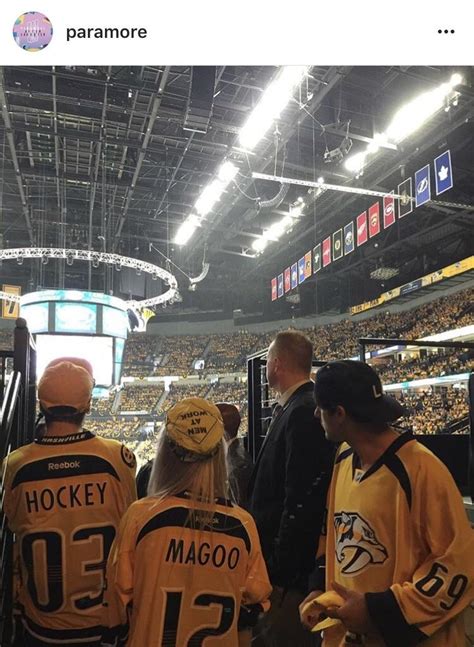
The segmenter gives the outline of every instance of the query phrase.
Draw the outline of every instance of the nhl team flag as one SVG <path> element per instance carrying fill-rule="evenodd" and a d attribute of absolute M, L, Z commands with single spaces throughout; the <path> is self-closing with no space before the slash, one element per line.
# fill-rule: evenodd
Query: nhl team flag
<path fill-rule="evenodd" d="M 277 279 L 275 278 L 274 277 L 271 281 L 271 295 L 272 301 L 275 301 L 277 298 Z"/>
<path fill-rule="evenodd" d="M 305 279 L 305 259 L 303 256 L 298 262 L 298 281 L 300 285 Z"/>
<path fill-rule="evenodd" d="M 305 268 L 304 272 L 305 276 L 305 279 L 311 277 L 312 271 L 312 254 L 310 249 L 305 255 Z"/>
<path fill-rule="evenodd" d="M 297 287 L 298 283 L 298 270 L 297 263 L 295 263 L 291 265 L 291 288 L 293 289 Z"/>
<path fill-rule="evenodd" d="M 354 221 L 349 222 L 344 228 L 344 254 L 346 255 L 354 251 Z"/>
<path fill-rule="evenodd" d="M 357 245 L 360 246 L 367 242 L 368 238 L 367 225 L 367 211 L 362 212 L 357 218 Z"/>
<path fill-rule="evenodd" d="M 291 287 L 291 274 L 290 267 L 289 267 L 285 269 L 284 276 L 284 289 L 285 293 L 290 291 Z"/>
<path fill-rule="evenodd" d="M 278 275 L 278 298 L 282 297 L 284 293 L 284 282 L 283 273 L 282 273 Z"/>
<path fill-rule="evenodd" d="M 441 155 L 435 158 L 434 162 L 435 170 L 436 191 L 436 195 L 439 195 L 452 188 L 453 186 L 452 166 L 451 161 L 450 150 L 448 150 Z"/>
<path fill-rule="evenodd" d="M 395 223 L 395 203 L 393 194 L 393 190 L 391 193 L 383 197 L 383 216 L 384 228 L 387 228 Z"/>
<path fill-rule="evenodd" d="M 415 201 L 416 207 L 421 206 L 426 203 L 431 199 L 430 172 L 430 167 L 431 166 L 427 165 L 415 172 Z"/>
<path fill-rule="evenodd" d="M 343 254 L 342 243 L 342 228 L 333 233 L 333 260 L 337 260 L 341 258 Z"/>
<path fill-rule="evenodd" d="M 379 203 L 377 202 L 372 205 L 369 209 L 368 213 L 369 237 L 373 237 L 380 233 L 380 216 Z"/>
<path fill-rule="evenodd" d="M 313 273 L 316 273 L 321 270 L 321 245 L 320 243 L 314 247 L 313 250 Z"/>
<path fill-rule="evenodd" d="M 322 247 L 322 260 L 323 268 L 331 263 L 331 238 L 330 236 L 323 240 Z"/>
<path fill-rule="evenodd" d="M 398 199 L 398 211 L 399 219 L 409 214 L 413 211 L 413 199 L 412 178 L 410 177 L 403 182 L 398 185 L 398 194 L 403 197 Z"/>

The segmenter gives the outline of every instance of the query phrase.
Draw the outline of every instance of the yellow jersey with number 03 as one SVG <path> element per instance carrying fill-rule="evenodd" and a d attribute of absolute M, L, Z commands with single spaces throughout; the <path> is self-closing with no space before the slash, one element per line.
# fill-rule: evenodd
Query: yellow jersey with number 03
<path fill-rule="evenodd" d="M 421 643 L 427 647 L 464 647 L 465 641 L 462 612 L 474 597 L 474 533 L 469 524 L 459 491 L 445 465 L 409 433 L 402 433 L 366 473 L 360 470 L 358 458 L 346 443 L 339 448 L 329 493 L 326 547 L 326 587 L 331 589 L 331 582 L 335 581 L 352 590 L 365 593 L 369 614 L 380 635 L 363 636 L 346 633 L 342 624 L 324 631 L 324 647 L 365 645 L 371 647 L 400 647 Z"/>
<path fill-rule="evenodd" d="M 67 645 L 86 640 L 93 643 L 101 638 L 104 621 L 103 592 L 105 577 L 105 564 L 121 518 L 131 503 L 136 499 L 135 474 L 136 465 L 134 454 L 118 441 L 99 438 L 84 429 L 69 436 L 46 436 L 11 453 L 5 460 L 5 498 L 4 509 L 11 529 L 16 535 L 20 567 L 19 603 L 22 609 L 25 628 L 30 635 L 46 643 Z"/>
<path fill-rule="evenodd" d="M 118 635 L 126 624 L 130 612 L 130 632 L 127 647 L 179 647 L 190 645 L 213 647 L 238 647 L 237 624 L 241 605 L 261 604 L 263 609 L 268 608 L 271 588 L 254 520 L 245 510 L 220 498 L 215 504 L 193 503 L 187 493 L 161 500 L 153 496 L 142 499 L 132 505 L 125 516 L 110 554 L 107 570 L 107 589 L 105 599 L 109 609 L 110 643 L 115 645 L 113 635 Z M 191 527 L 189 514 L 192 509 L 197 520 L 201 512 L 212 512 L 212 520 L 205 530 Z"/>

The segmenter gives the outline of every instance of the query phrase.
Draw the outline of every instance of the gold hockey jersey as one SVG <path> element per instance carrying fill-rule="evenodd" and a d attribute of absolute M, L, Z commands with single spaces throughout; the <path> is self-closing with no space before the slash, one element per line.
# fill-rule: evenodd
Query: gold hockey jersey
<path fill-rule="evenodd" d="M 107 644 L 117 644 L 114 638 L 130 619 L 128 647 L 186 647 L 190 645 L 212 647 L 238 647 L 237 624 L 240 606 L 261 603 L 263 608 L 267 607 L 271 589 L 255 524 L 248 512 L 220 498 L 213 507 L 212 526 L 209 530 L 193 529 L 189 524 L 189 511 L 196 508 L 185 493 L 162 500 L 152 497 L 142 499 L 132 505 L 125 516 L 110 554 L 107 570 L 107 589 L 105 598 L 109 611 L 109 625 L 112 629 Z M 210 504 L 200 503 L 196 513 L 211 510 Z"/>
<path fill-rule="evenodd" d="M 121 519 L 129 505 L 136 499 L 135 476 L 135 457 L 127 448 L 117 441 L 99 438 L 84 429 L 70 436 L 46 436 L 11 453 L 6 460 L 4 509 L 11 529 L 16 535 L 20 566 L 19 602 L 26 631 L 34 638 L 45 643 L 69 645 L 79 642 L 93 643 L 101 639 L 104 622 L 103 592 L 107 557 Z"/>
<path fill-rule="evenodd" d="M 324 647 L 336 647 L 362 645 L 369 647 L 409 647 L 420 642 L 427 647 L 464 647 L 465 641 L 462 612 L 474 597 L 474 532 L 471 528 L 458 490 L 446 467 L 408 432 L 399 436 L 373 466 L 363 474 L 359 469 L 358 458 L 346 443 L 339 448 L 329 493 L 326 547 L 326 588 L 335 580 L 350 589 L 365 593 L 369 613 L 380 634 L 371 636 L 363 636 L 346 633 L 342 624 L 324 631 Z"/>

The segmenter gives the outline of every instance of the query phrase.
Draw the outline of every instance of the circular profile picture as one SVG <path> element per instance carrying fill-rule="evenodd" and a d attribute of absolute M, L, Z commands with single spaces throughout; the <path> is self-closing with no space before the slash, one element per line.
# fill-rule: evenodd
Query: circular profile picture
<path fill-rule="evenodd" d="M 32 11 L 24 13 L 18 17 L 13 26 L 13 36 L 15 41 L 20 48 L 29 52 L 36 52 L 45 49 L 52 39 L 53 31 L 51 22 L 43 13 Z"/>

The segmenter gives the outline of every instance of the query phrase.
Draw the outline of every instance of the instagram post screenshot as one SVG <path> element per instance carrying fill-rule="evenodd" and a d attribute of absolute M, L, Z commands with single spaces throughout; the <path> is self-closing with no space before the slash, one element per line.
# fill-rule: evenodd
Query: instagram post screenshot
<path fill-rule="evenodd" d="M 0 3 L 0 647 L 474 647 L 474 5 L 466 0 L 322 2 L 306 0 L 130 2 L 11 1 Z"/>

